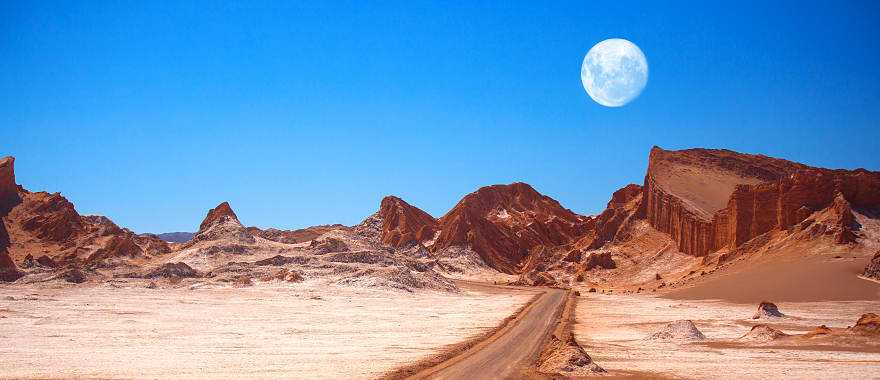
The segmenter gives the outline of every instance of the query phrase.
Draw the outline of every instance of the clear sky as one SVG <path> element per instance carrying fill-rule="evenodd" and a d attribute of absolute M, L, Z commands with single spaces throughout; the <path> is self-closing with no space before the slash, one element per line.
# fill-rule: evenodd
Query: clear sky
<path fill-rule="evenodd" d="M 61 191 L 85 214 L 103 214 L 138 232 L 195 231 L 208 208 L 228 199 L 244 224 L 288 228 L 327 223 L 354 224 L 376 210 L 383 195 L 394 194 L 440 217 L 464 195 L 484 185 L 525 181 L 579 214 L 601 212 L 614 189 L 642 181 L 650 148 L 714 147 L 775 156 L 824 167 L 880 169 L 880 2 L 731 2 L 727 4 L 602 1 L 554 2 L 341 2 L 263 3 L 248 1 L 232 5 L 195 2 L 4 1 L 0 3 L 0 155 L 15 155 L 18 182 L 33 191 Z M 629 39 L 643 49 L 650 66 L 650 78 L 642 96 L 622 108 L 606 108 L 590 100 L 578 78 L 584 54 L 597 42 L 614 37 Z"/>

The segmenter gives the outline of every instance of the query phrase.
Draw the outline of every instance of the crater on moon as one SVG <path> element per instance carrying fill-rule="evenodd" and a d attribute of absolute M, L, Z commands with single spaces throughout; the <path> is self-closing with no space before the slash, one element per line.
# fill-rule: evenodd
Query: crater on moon
<path fill-rule="evenodd" d="M 647 83 L 648 77 L 648 65 L 645 56 L 639 47 L 625 39 L 614 38 L 601 41 L 590 49 L 584 58 L 581 70 L 581 78 L 583 86 L 591 98 L 599 104 L 610 107 L 620 107 L 630 102 L 640 95 Z"/>

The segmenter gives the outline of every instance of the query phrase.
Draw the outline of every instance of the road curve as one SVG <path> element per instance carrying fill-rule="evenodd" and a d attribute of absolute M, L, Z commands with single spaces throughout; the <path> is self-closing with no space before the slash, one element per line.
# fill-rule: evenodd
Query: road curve
<path fill-rule="evenodd" d="M 566 290 L 548 288 L 532 305 L 527 308 L 512 327 L 503 331 L 500 336 L 493 336 L 483 344 L 479 344 L 459 355 L 428 370 L 429 374 L 415 377 L 430 379 L 466 379 L 470 380 L 522 378 L 525 372 L 536 360 L 542 348 L 542 343 L 555 327 L 558 314 L 564 306 L 566 299 Z"/>

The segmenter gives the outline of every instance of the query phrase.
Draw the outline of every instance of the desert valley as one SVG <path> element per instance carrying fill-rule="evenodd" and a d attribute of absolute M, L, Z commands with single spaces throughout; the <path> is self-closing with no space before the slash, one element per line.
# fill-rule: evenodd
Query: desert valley
<path fill-rule="evenodd" d="M 140 378 L 144 377 L 317 378 L 704 378 L 723 377 L 746 378 L 870 378 L 880 372 L 880 172 L 816 168 L 778 158 L 711 149 L 665 150 L 655 146 L 648 155 L 648 169 L 641 184 L 628 184 L 612 194 L 605 210 L 597 215 L 578 215 L 525 183 L 486 186 L 473 191 L 438 219 L 395 196 L 384 197 L 376 212 L 355 226 L 323 225 L 296 230 L 250 228 L 225 201 L 209 211 L 195 233 L 147 234 L 123 229 L 105 216 L 83 215 L 60 193 L 34 192 L 17 185 L 13 157 L 0 158 L 0 312 L 0 378 Z"/>

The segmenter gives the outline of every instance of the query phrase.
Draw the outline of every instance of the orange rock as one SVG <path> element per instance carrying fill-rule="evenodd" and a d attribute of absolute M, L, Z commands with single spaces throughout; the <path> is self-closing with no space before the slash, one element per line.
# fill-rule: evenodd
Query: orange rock
<path fill-rule="evenodd" d="M 423 211 L 394 196 L 386 196 L 381 202 L 378 214 L 382 219 L 382 226 L 381 239 L 383 243 L 396 247 L 406 246 L 433 239 L 437 226 L 437 222 L 435 218 Z"/>
<path fill-rule="evenodd" d="M 515 183 L 508 185 L 496 185 L 484 187 L 466 196 L 451 210 L 439 220 L 439 228 L 441 232 L 435 243 L 430 249 L 434 252 L 453 246 L 470 246 L 489 266 L 506 273 L 520 273 L 523 269 L 523 265 L 532 251 L 541 248 L 558 246 L 569 243 L 583 236 L 588 230 L 590 219 L 576 214 L 562 206 L 556 201 L 535 191 L 532 187 L 524 183 Z"/>
<path fill-rule="evenodd" d="M 209 211 L 200 226 L 199 232 L 206 230 L 209 226 L 225 218 L 230 218 L 238 220 L 237 216 L 232 209 L 229 204 L 230 203 L 224 201 L 214 208 Z"/>

